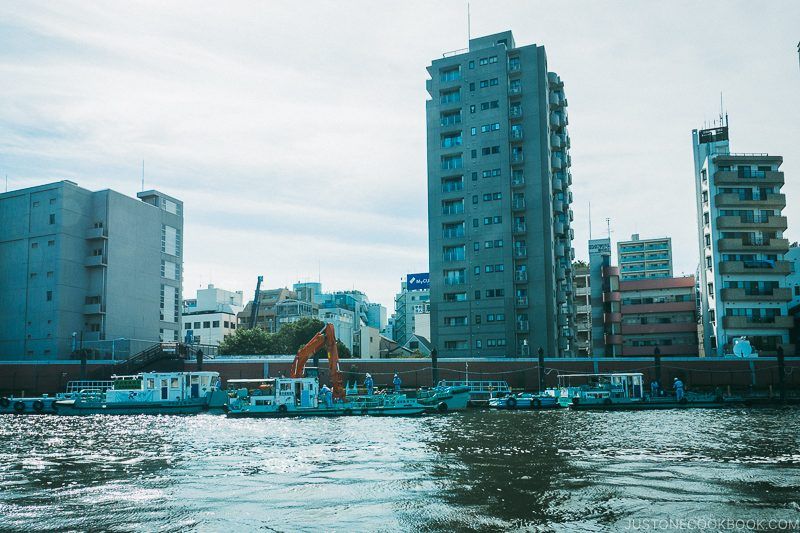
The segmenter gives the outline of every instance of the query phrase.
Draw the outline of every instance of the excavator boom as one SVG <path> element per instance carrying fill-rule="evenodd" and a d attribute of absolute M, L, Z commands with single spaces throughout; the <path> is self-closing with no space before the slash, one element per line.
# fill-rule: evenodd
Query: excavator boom
<path fill-rule="evenodd" d="M 339 359 L 334 326 L 329 323 L 320 331 L 313 336 L 311 340 L 299 349 L 290 369 L 290 377 L 295 378 L 299 378 L 303 377 L 305 365 L 309 358 L 313 356 L 316 352 L 324 346 L 327 347 L 331 384 L 334 398 L 339 399 L 345 399 L 345 392 L 342 378 L 338 363 Z"/>

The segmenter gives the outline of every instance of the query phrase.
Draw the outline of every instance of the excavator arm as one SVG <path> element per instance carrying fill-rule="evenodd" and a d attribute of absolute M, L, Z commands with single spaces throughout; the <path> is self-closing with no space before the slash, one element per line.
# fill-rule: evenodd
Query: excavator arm
<path fill-rule="evenodd" d="M 304 369 L 305 365 L 310 357 L 324 346 L 327 348 L 333 397 L 337 399 L 345 399 L 345 392 L 342 377 L 338 364 L 339 358 L 334 326 L 329 323 L 320 331 L 307 343 L 299 349 L 290 369 L 290 377 L 295 378 L 299 378 L 303 377 Z"/>

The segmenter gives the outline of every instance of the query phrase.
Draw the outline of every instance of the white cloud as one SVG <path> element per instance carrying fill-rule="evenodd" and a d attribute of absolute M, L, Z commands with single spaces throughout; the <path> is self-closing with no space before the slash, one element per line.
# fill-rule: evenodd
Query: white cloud
<path fill-rule="evenodd" d="M 390 308 L 402 274 L 427 269 L 424 68 L 444 51 L 466 47 L 466 16 L 464 3 L 289 2 L 227 3 L 93 3 L 87 2 L 4 3 L 0 10 L 0 174 L 8 173 L 13 188 L 67 177 L 93 189 L 110 187 L 132 195 L 138 190 L 142 159 L 146 160 L 146 183 L 186 201 L 186 295 L 201 282 L 251 292 L 258 273 L 275 286 L 318 277 L 332 289 L 360 288 Z M 696 254 L 690 132 L 715 116 L 721 89 L 731 116 L 733 150 L 767 151 L 785 156 L 790 240 L 795 238 L 798 156 L 798 70 L 796 22 L 800 14 L 797 2 L 690 2 L 659 4 L 636 2 L 548 2 L 472 1 L 472 35 L 513 29 L 518 44 L 545 44 L 550 68 L 562 75 L 570 105 L 577 256 L 586 257 L 587 205 L 591 199 L 595 235 L 601 234 L 605 217 L 611 217 L 615 237 L 672 235 L 678 272 L 694 272 Z"/>

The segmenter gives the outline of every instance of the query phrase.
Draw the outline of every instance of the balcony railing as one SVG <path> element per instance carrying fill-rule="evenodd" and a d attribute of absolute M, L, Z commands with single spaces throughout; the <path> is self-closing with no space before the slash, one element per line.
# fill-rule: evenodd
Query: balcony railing
<path fill-rule="evenodd" d="M 512 231 L 515 233 L 519 234 L 524 233 L 527 231 L 526 224 L 524 223 L 517 223 L 512 226 Z"/>
<path fill-rule="evenodd" d="M 515 247 L 513 253 L 515 258 L 523 258 L 527 257 L 527 247 Z"/>
<path fill-rule="evenodd" d="M 522 152 L 512 152 L 511 159 L 512 164 L 520 164 L 524 162 L 524 156 Z"/>
<path fill-rule="evenodd" d="M 529 321 L 517 321 L 516 326 L 516 330 L 519 332 L 526 332 L 530 330 Z"/>
<path fill-rule="evenodd" d="M 526 203 L 525 199 L 519 198 L 515 199 L 513 199 L 512 204 L 512 209 L 517 210 L 524 210 L 526 207 Z"/>
<path fill-rule="evenodd" d="M 521 175 L 513 177 L 511 183 L 512 187 L 520 187 L 525 185 L 525 177 Z"/>
<path fill-rule="evenodd" d="M 510 118 L 514 119 L 521 118 L 522 118 L 523 114 L 523 112 L 522 107 L 511 107 L 509 113 Z"/>
<path fill-rule="evenodd" d="M 514 274 L 514 281 L 517 282 L 522 283 L 526 283 L 528 280 L 528 275 L 527 271 L 516 271 Z"/>
<path fill-rule="evenodd" d="M 524 297 L 517 297 L 516 300 L 516 307 L 527 307 L 529 302 L 527 296 L 522 296 Z"/>

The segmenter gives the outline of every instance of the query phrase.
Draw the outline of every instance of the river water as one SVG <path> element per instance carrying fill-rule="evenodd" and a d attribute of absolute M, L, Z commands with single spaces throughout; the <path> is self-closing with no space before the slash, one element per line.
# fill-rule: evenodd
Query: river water
<path fill-rule="evenodd" d="M 705 525 L 746 529 L 761 520 L 761 525 L 800 524 L 800 409 L 778 410 L 696 410 L 655 412 L 479 411 L 413 418 L 350 417 L 335 419 L 233 420 L 211 415 L 178 417 L 154 416 L 113 417 L 0 416 L 0 530 L 41 531 L 63 530 L 220 531 L 449 531 L 472 530 L 603 531 L 681 528 Z"/>

